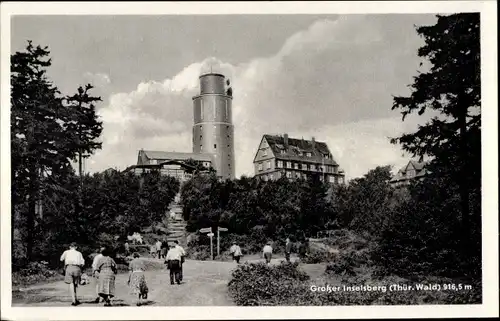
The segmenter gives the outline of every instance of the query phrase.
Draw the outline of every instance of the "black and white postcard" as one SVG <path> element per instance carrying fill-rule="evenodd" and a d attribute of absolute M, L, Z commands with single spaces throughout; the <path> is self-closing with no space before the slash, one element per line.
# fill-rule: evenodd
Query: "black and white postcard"
<path fill-rule="evenodd" d="M 340 318 L 498 316 L 497 31 L 496 1 L 478 1 L 352 2 L 95 2 L 38 3 L 6 2 L 1 5 L 1 147 L 2 188 L 1 243 L 2 317 L 7 320 L 40 319 L 145 319 Z"/>

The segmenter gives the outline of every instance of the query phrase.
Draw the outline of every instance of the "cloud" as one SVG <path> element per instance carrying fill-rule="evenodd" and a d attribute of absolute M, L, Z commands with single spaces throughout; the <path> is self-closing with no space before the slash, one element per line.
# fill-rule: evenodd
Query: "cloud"
<path fill-rule="evenodd" d="M 101 88 L 105 87 L 111 83 L 111 80 L 109 75 L 105 73 L 95 73 L 87 72 L 85 73 L 84 74 L 84 78 L 87 82 L 91 83 L 94 87 Z"/>
<path fill-rule="evenodd" d="M 101 170 L 111 167 L 123 168 L 136 163 L 137 151 L 142 148 L 146 149 L 191 152 L 192 97 L 198 93 L 198 78 L 201 73 L 211 70 L 222 73 L 231 79 L 234 91 L 233 117 L 235 135 L 236 175 L 253 175 L 253 158 L 258 144 L 263 134 L 279 134 L 287 132 L 292 137 L 314 138 L 327 142 L 334 156 L 349 178 L 362 175 L 375 166 L 390 164 L 401 167 L 405 160 L 399 147 L 390 144 L 388 137 L 395 136 L 416 126 L 416 121 L 402 123 L 398 114 L 390 111 L 393 94 L 405 94 L 419 61 L 415 51 L 421 44 L 410 23 L 399 34 L 396 26 L 389 26 L 383 18 L 356 15 L 342 17 L 336 20 L 319 20 L 306 29 L 289 37 L 275 56 L 259 57 L 243 63 L 232 65 L 211 57 L 191 64 L 169 79 L 140 83 L 133 92 L 112 94 L 107 106 L 98 110 L 104 123 L 103 148 L 91 159 L 89 170 Z M 411 43 L 407 37 L 415 37 Z"/>

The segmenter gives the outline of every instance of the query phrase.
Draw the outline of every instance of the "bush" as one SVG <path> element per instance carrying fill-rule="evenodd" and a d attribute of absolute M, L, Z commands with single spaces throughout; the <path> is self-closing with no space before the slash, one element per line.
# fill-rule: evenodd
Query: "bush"
<path fill-rule="evenodd" d="M 29 263 L 26 267 L 12 273 L 12 285 L 15 286 L 24 285 L 28 285 L 36 283 L 45 281 L 61 279 L 63 278 L 62 269 L 60 271 L 54 270 L 49 268 L 48 263 L 43 261 L 41 262 L 33 262 Z"/>
<path fill-rule="evenodd" d="M 355 269 L 369 262 L 369 257 L 367 251 L 343 251 L 333 255 L 331 262 L 327 266 L 325 272 L 326 274 L 347 275 L 353 276 L 356 275 Z"/>
<path fill-rule="evenodd" d="M 307 288 L 304 281 L 308 280 L 309 276 L 298 268 L 298 263 L 287 263 L 283 262 L 275 266 L 270 266 L 264 263 L 241 264 L 232 274 L 232 278 L 228 285 L 230 295 L 237 305 L 249 306 L 268 305 L 298 305 L 302 302 L 307 303 L 311 300 L 306 298 L 310 296 L 310 292 Z"/>
<path fill-rule="evenodd" d="M 310 264 L 315 264 L 329 262 L 333 261 L 336 257 L 337 256 L 333 253 L 328 252 L 324 251 L 311 251 L 302 261 L 303 263 Z"/>

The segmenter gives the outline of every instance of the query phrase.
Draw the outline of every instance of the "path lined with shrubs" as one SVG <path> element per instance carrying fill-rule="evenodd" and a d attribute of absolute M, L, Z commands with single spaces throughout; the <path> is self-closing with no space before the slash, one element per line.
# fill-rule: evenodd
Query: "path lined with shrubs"
<path fill-rule="evenodd" d="M 228 295 L 227 286 L 233 270 L 237 265 L 233 262 L 203 261 L 187 260 L 184 266 L 184 283 L 180 285 L 170 285 L 169 272 L 163 265 L 163 261 L 150 259 L 149 263 L 150 269 L 145 273 L 150 292 L 146 304 L 150 306 L 230 306 L 234 304 Z M 66 284 L 62 280 L 29 286 L 13 291 L 13 306 L 69 306 L 71 302 Z M 130 296 L 127 284 L 128 273 L 118 273 L 116 280 L 116 296 L 113 302 L 113 306 L 135 306 L 135 297 Z M 79 287 L 79 298 L 82 303 L 80 307 L 95 307 L 100 305 L 91 302 L 95 299 L 95 284 L 92 280 L 90 284 Z M 246 261 L 252 262 L 261 261 L 255 256 L 249 256 Z M 272 264 L 277 264 L 283 259 L 274 259 Z"/>

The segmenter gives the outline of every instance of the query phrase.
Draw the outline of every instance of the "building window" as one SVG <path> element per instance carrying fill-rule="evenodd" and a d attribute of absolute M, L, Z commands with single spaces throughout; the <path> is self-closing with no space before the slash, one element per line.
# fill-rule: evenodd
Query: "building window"
<path fill-rule="evenodd" d="M 291 162 L 285 162 L 286 169 L 287 168 L 292 168 L 292 167 L 291 164 L 292 166 Z"/>
<path fill-rule="evenodd" d="M 286 172 L 286 176 L 287 178 L 291 178 L 292 177 L 291 173 L 292 174 L 291 172 Z"/>
<path fill-rule="evenodd" d="M 150 159 L 150 164 L 157 164 L 158 163 L 156 159 L 152 159 L 151 161 Z"/>
<path fill-rule="evenodd" d="M 267 149 L 263 149 L 263 156 L 267 156 Z"/>
<path fill-rule="evenodd" d="M 306 157 L 311 157 L 311 153 L 309 152 L 307 152 L 306 155 Z"/>
<path fill-rule="evenodd" d="M 274 179 L 274 175 L 272 174 L 269 175 L 269 176 L 271 180 Z"/>
<path fill-rule="evenodd" d="M 302 168 L 303 170 L 307 170 L 307 164 L 302 164 Z"/>
<path fill-rule="evenodd" d="M 283 162 L 279 160 L 278 162 L 277 160 L 277 167 L 279 168 L 283 168 Z"/>
<path fill-rule="evenodd" d="M 267 170 L 271 169 L 271 161 L 267 161 L 266 164 L 266 169 L 269 169 Z"/>
<path fill-rule="evenodd" d="M 299 163 L 295 163 L 294 166 L 295 169 L 299 169 Z"/>
<path fill-rule="evenodd" d="M 298 171 L 296 174 L 296 177 L 300 179 L 301 175 Z"/>
<path fill-rule="evenodd" d="M 282 149 L 283 150 L 280 150 L 281 155 L 282 154 L 286 154 L 286 151 Z"/>
<path fill-rule="evenodd" d="M 263 170 L 263 165 L 264 164 L 260 163 L 258 165 L 258 170 L 261 171 Z"/>

